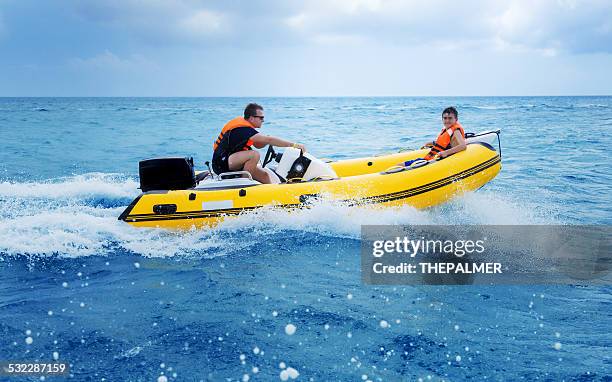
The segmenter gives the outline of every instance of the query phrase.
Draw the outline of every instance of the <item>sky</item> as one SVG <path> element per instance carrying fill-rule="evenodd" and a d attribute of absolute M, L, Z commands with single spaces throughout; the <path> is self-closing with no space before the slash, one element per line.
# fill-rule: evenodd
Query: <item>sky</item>
<path fill-rule="evenodd" d="M 0 96 L 365 96 L 503 96 L 536 95 L 612 95 L 612 1 L 544 0 L 467 0 L 461 1 L 429 0 L 262 0 L 242 1 L 166 0 L 0 0 Z"/>

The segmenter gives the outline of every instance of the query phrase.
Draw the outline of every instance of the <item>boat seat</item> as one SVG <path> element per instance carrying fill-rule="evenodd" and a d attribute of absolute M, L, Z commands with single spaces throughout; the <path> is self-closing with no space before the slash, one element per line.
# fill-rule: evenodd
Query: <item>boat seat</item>
<path fill-rule="evenodd" d="M 229 179 L 246 178 L 252 180 L 253 180 L 252 175 L 247 171 L 233 171 L 229 172 L 225 172 L 220 174 L 218 174 L 219 179 L 222 180 Z"/>
<path fill-rule="evenodd" d="M 236 171 L 226 172 L 213 176 L 209 176 L 210 174 L 207 170 L 197 174 L 198 185 L 194 189 L 198 190 L 213 189 L 226 189 L 246 187 L 262 184 L 258 181 L 253 179 L 251 174 L 247 171 Z M 273 183 L 277 184 L 286 182 L 286 180 L 278 175 L 273 170 L 266 168 L 263 169 L 272 177 Z"/>
<path fill-rule="evenodd" d="M 219 189 L 227 189 L 248 187 L 262 184 L 255 180 L 247 178 L 241 177 L 236 178 L 216 179 L 212 178 L 208 178 L 200 182 L 194 189 L 196 190 Z"/>

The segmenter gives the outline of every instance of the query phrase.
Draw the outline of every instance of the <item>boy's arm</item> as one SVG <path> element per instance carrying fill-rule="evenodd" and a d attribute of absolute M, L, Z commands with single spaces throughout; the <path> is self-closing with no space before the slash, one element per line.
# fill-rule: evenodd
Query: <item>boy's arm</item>
<path fill-rule="evenodd" d="M 443 151 L 438 154 L 441 158 L 444 158 L 464 150 L 468 147 L 465 140 L 461 134 L 456 131 L 455 132 L 451 138 L 452 146 L 450 149 Z"/>

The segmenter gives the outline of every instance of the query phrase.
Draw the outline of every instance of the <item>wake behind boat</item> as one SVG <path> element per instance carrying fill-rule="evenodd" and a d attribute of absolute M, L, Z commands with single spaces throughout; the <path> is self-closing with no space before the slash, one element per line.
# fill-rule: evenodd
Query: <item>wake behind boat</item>
<path fill-rule="evenodd" d="M 263 207 L 288 208 L 304 208 L 317 199 L 340 202 L 350 205 L 411 206 L 425 208 L 437 205 L 463 193 L 479 189 L 495 177 L 501 169 L 500 130 L 477 134 L 467 134 L 467 149 L 442 160 L 418 161 L 407 167 L 396 164 L 422 157 L 430 150 L 423 149 L 386 155 L 338 161 L 327 163 L 309 154 L 302 155 L 300 150 L 288 148 L 281 154 L 269 148 L 262 165 L 275 181 L 275 184 L 262 184 L 256 181 L 245 171 L 217 174 L 207 171 L 195 172 L 192 160 L 184 158 L 165 158 L 148 160 L 140 163 L 140 183 L 142 192 L 124 211 L 118 218 L 134 226 L 187 229 L 213 226 L 225 218 Z"/>

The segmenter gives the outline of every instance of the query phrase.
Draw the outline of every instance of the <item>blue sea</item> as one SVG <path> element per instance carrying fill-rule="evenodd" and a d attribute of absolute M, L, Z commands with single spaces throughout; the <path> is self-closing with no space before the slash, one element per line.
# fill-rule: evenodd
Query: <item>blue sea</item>
<path fill-rule="evenodd" d="M 440 381 L 479 380 L 612 381 L 612 290 L 611 286 L 363 286 L 360 271 L 360 226 L 367 224 L 581 224 L 612 225 L 612 174 L 610 158 L 612 143 L 612 97 L 380 97 L 360 98 L 0 98 L 0 360 L 70 363 L 70 380 L 81 381 L 277 381 L 284 379 L 302 381 Z M 501 173 L 481 190 L 428 210 L 351 208 L 324 203 L 299 212 L 259 211 L 229 220 L 213 229 L 178 232 L 133 228 L 116 218 L 138 193 L 138 160 L 166 156 L 192 156 L 200 169 L 211 156 L 211 144 L 226 121 L 239 115 L 250 100 L 264 105 L 266 116 L 263 132 L 303 143 L 317 157 L 341 159 L 413 149 L 434 138 L 440 128 L 440 111 L 454 104 L 467 131 L 502 130 L 503 166 Z M 9 380 L 36 380 L 40 377 L 23 377 Z"/>

